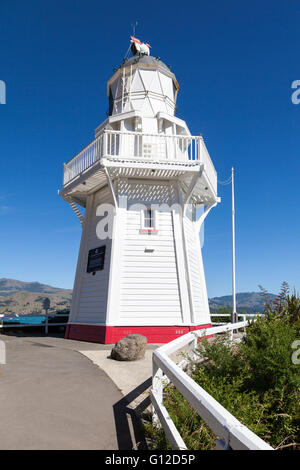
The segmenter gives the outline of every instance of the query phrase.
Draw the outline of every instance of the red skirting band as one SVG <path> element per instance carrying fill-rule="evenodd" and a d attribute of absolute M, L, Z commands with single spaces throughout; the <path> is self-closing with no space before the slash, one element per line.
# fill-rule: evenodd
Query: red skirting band
<path fill-rule="evenodd" d="M 106 344 L 113 344 L 125 336 L 132 334 L 141 334 L 146 336 L 148 343 L 167 343 L 191 331 L 201 329 L 209 328 L 213 325 L 210 324 L 186 326 L 110 326 L 90 325 L 68 324 L 66 330 L 65 338 L 69 339 L 92 342 Z"/>

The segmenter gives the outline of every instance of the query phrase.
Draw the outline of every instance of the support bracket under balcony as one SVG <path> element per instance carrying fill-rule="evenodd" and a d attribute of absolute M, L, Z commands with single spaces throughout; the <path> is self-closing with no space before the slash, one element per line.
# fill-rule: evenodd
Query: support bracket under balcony
<path fill-rule="evenodd" d="M 204 221 L 211 209 L 217 205 L 217 202 L 216 202 L 206 207 L 206 208 L 198 220 L 197 219 L 196 226 L 196 230 L 199 234 L 202 225 Z"/>
<path fill-rule="evenodd" d="M 200 166 L 199 173 L 195 174 L 192 179 L 190 186 L 187 193 L 186 192 L 185 198 L 183 202 L 184 210 L 184 215 L 185 215 L 189 202 L 192 196 L 194 190 L 198 182 L 202 175 L 204 168 L 204 164 L 201 164 Z"/>
<path fill-rule="evenodd" d="M 118 206 L 117 197 L 115 191 L 112 179 L 106 166 L 104 166 L 104 170 L 107 177 L 111 192 L 114 200 L 115 207 L 117 210 Z"/>
<path fill-rule="evenodd" d="M 64 199 L 70 206 L 78 218 L 80 222 L 81 226 L 82 225 L 84 221 L 84 217 L 82 213 L 80 211 L 78 207 L 74 201 L 70 198 L 64 197 Z"/>

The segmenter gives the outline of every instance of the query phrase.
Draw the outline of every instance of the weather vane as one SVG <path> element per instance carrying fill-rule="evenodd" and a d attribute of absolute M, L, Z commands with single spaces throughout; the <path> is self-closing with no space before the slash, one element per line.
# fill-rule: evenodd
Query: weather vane
<path fill-rule="evenodd" d="M 137 25 L 138 25 L 138 21 L 136 21 L 135 24 L 131 24 L 132 30 L 132 34 L 130 37 L 130 43 L 131 43 L 126 53 L 124 60 L 128 58 L 129 51 L 131 50 L 132 54 L 135 55 L 139 54 L 140 55 L 150 55 L 150 48 L 151 48 L 150 44 L 142 42 L 142 41 L 135 37 Z"/>
<path fill-rule="evenodd" d="M 150 50 L 151 46 L 147 43 L 142 43 L 139 39 L 135 37 L 136 29 L 138 23 L 136 20 L 135 24 L 131 24 L 132 28 L 131 43 L 131 50 L 133 54 L 134 55 L 139 54 L 146 55 L 150 55 Z"/>
<path fill-rule="evenodd" d="M 134 25 L 132 24 L 131 23 L 132 29 L 132 36 L 136 36 L 135 35 L 136 28 L 138 24 L 137 20 Z"/>

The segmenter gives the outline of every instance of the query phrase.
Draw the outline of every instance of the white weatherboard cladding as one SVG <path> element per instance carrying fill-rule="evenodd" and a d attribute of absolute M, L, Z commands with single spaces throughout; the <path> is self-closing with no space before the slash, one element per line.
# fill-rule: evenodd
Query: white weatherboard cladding
<path fill-rule="evenodd" d="M 131 325 L 164 325 L 205 324 L 210 322 L 207 296 L 199 237 L 195 230 L 195 224 L 188 213 L 183 219 L 184 242 L 182 238 L 182 220 L 174 205 L 178 202 L 177 183 L 158 180 L 143 180 L 119 178 L 115 183 L 119 205 L 113 222 L 114 238 L 101 240 L 97 237 L 96 227 L 101 218 L 96 215 L 97 206 L 104 203 L 114 204 L 110 188 L 107 186 L 89 197 L 86 212 L 86 220 L 84 224 L 77 271 L 74 288 L 74 297 L 71 312 L 70 322 L 88 324 Z M 106 250 L 104 270 L 98 272 L 94 275 L 86 272 L 88 255 L 89 250 L 106 244 Z M 142 209 L 150 206 L 155 207 L 157 234 L 141 233 Z M 125 197 L 127 202 L 124 206 Z"/>
<path fill-rule="evenodd" d="M 188 217 L 184 217 L 184 228 L 186 241 L 187 261 L 190 280 L 190 284 L 193 307 L 193 316 L 194 314 L 193 322 L 196 324 L 203 324 L 210 323 L 210 318 L 208 301 L 204 273 L 202 257 L 200 245 L 199 236 L 196 232 L 194 227 L 195 223 Z"/>
<path fill-rule="evenodd" d="M 111 247 L 111 239 L 100 240 L 97 236 L 96 231 L 96 226 L 100 219 L 96 214 L 96 210 L 99 204 L 108 203 L 113 205 L 113 200 L 109 188 L 106 187 L 89 197 L 89 204 L 87 208 L 87 220 L 83 228 L 82 239 L 74 288 L 74 300 L 72 304 L 71 321 L 78 323 L 105 323 L 106 317 L 109 275 L 110 271 Z M 101 271 L 97 271 L 95 275 L 86 272 L 87 268 L 88 253 L 90 249 L 93 249 L 105 245 L 106 247 L 104 269 Z"/>
<path fill-rule="evenodd" d="M 166 208 L 157 211 L 157 221 L 158 233 L 151 235 L 140 233 L 141 223 L 141 210 L 133 206 L 137 204 L 143 204 L 147 205 L 156 204 L 160 205 L 165 204 L 171 205 L 174 201 L 174 188 L 167 182 L 160 183 L 124 182 L 119 185 L 119 195 L 127 195 L 128 201 L 122 255 L 120 262 L 121 275 L 120 308 L 120 323 L 136 325 L 167 325 L 182 324 L 183 320 L 179 290 L 178 270 L 175 250 L 174 233 L 171 210 Z M 148 246 L 151 250 L 147 251 Z"/>

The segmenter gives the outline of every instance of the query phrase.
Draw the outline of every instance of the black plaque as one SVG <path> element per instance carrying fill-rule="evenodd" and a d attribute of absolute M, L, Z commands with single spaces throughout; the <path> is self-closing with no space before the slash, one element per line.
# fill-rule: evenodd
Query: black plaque
<path fill-rule="evenodd" d="M 87 273 L 94 273 L 92 272 L 100 271 L 104 269 L 104 264 L 106 247 L 105 245 L 91 250 L 89 250 L 87 268 Z"/>

